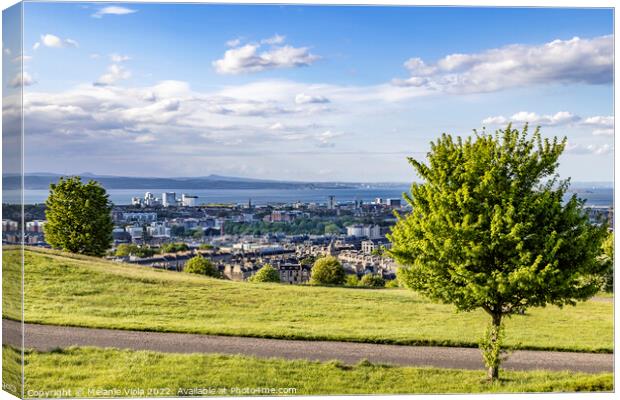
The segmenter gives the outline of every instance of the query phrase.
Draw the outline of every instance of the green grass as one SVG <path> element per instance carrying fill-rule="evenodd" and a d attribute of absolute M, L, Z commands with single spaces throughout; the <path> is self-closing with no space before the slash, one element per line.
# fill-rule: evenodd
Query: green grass
<path fill-rule="evenodd" d="M 214 392 L 193 393 L 196 395 L 226 395 L 259 394 L 232 392 L 233 388 L 295 388 L 296 392 L 287 395 L 447 393 L 613 391 L 613 374 L 588 374 L 569 372 L 515 372 L 503 371 L 499 382 L 491 384 L 485 381 L 482 371 L 383 366 L 363 362 L 351 367 L 337 362 L 290 361 L 279 359 L 259 359 L 254 357 L 192 354 L 170 354 L 140 351 L 73 347 L 50 352 L 27 351 L 25 355 L 26 365 L 25 393 L 27 397 L 34 397 L 38 394 L 30 391 L 46 392 L 44 397 L 91 397 L 130 396 L 134 397 L 177 396 L 189 395 L 192 388 L 203 388 Z M 11 357 L 14 350 L 5 347 L 3 358 Z M 144 392 L 126 392 L 127 389 L 140 389 Z M 58 391 L 65 389 L 65 394 L 60 396 Z M 116 394 L 109 392 L 113 389 L 119 390 Z M 97 388 L 100 392 L 88 392 Z M 160 389 L 150 393 L 149 389 Z"/>
<path fill-rule="evenodd" d="M 103 261 L 96 259 L 53 252 L 26 250 L 25 315 L 26 322 L 91 327 L 282 338 L 457 346 L 476 346 L 489 319 L 483 311 L 455 314 L 452 306 L 432 303 L 414 292 L 406 289 L 372 290 L 234 282 Z M 527 314 L 506 319 L 506 346 L 524 348 L 608 352 L 613 351 L 613 302 L 592 300 L 573 307 L 549 307 L 529 310 Z M 4 279 L 15 279 L 19 272 L 14 263 L 5 263 Z M 5 308 L 4 315 L 9 318 L 20 319 L 10 308 Z"/>

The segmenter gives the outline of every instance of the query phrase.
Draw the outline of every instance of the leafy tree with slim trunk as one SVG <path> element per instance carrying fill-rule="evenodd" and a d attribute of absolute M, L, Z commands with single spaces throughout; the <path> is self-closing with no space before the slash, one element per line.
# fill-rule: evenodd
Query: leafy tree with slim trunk
<path fill-rule="evenodd" d="M 105 190 L 98 182 L 91 180 L 87 183 L 82 183 L 79 176 L 73 177 L 61 177 L 58 182 L 50 184 L 50 193 L 46 202 L 46 223 L 44 227 L 45 240 L 53 247 L 76 253 L 95 256 L 103 256 L 111 246 L 113 241 L 112 233 L 113 229 L 113 222 L 111 216 L 112 205 Z"/>
<path fill-rule="evenodd" d="M 569 180 L 560 180 L 556 172 L 559 158 L 566 144 L 566 139 L 543 139 L 538 129 L 530 136 L 526 124 L 521 132 L 509 125 L 493 134 L 474 132 L 474 136 L 463 139 L 444 134 L 436 142 L 432 142 L 427 164 L 408 158 L 410 163 L 422 179 L 422 183 L 412 183 L 411 194 L 403 195 L 412 208 L 410 213 L 400 216 L 388 237 L 394 246 L 388 251 L 403 268 L 399 277 L 402 283 L 434 300 L 455 305 L 458 311 L 468 311 L 481 308 L 491 317 L 491 323 L 480 345 L 491 381 L 499 378 L 500 354 L 504 317 L 523 312 L 528 308 L 550 304 L 560 306 L 573 305 L 594 295 L 601 287 L 603 267 L 597 259 L 608 227 L 591 225 L 583 209 L 584 201 L 573 195 L 566 203 L 562 200 L 569 186 Z"/>

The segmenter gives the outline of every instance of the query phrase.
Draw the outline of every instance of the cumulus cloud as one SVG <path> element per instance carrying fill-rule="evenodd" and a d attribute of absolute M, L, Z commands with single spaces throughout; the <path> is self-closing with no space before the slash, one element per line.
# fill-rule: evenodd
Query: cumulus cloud
<path fill-rule="evenodd" d="M 213 61 L 212 65 L 219 74 L 238 74 L 243 73 L 258 72 L 271 69 L 307 66 L 317 61 L 320 57 L 311 53 L 308 47 L 295 47 L 287 45 L 279 46 L 274 45 L 283 43 L 285 37 L 277 35 L 273 37 L 262 41 L 258 44 L 246 44 L 240 47 L 240 42 L 230 43 L 236 45 L 225 52 L 223 58 Z M 262 50 L 263 44 L 268 44 L 272 46 L 267 50 Z"/>
<path fill-rule="evenodd" d="M 605 155 L 613 153 L 613 145 L 607 144 L 590 144 L 586 145 L 582 144 L 574 144 L 568 143 L 566 147 L 566 152 L 571 154 L 584 155 Z"/>
<path fill-rule="evenodd" d="M 509 117 L 501 116 L 502 115 L 488 117 L 482 120 L 482 124 L 487 125 L 502 125 L 510 122 L 515 123 L 529 123 L 533 125 L 548 126 L 553 126 L 570 125 L 594 128 L 593 135 L 613 135 L 614 116 L 594 116 L 583 118 L 567 111 L 563 111 L 550 115 L 540 115 L 534 112 L 521 111 Z"/>
<path fill-rule="evenodd" d="M 566 83 L 607 84 L 612 83 L 613 73 L 613 36 L 609 35 L 586 39 L 575 37 L 569 40 L 556 40 L 540 45 L 534 46 L 517 44 L 470 54 L 450 54 L 433 63 L 429 64 L 419 58 L 411 58 L 403 64 L 410 74 L 408 78 L 394 79 L 391 84 L 401 87 L 425 87 L 432 90 L 459 94 L 497 91 L 509 88 L 537 84 Z"/>
<path fill-rule="evenodd" d="M 74 40 L 69 38 L 63 39 L 55 35 L 49 33 L 40 36 L 40 42 L 35 43 L 32 49 L 36 50 L 41 44 L 47 47 L 54 48 L 73 47 L 78 48 L 78 42 Z"/>
<path fill-rule="evenodd" d="M 483 124 L 490 125 L 496 125 L 505 124 L 509 122 L 518 123 L 528 123 L 534 125 L 549 126 L 564 125 L 577 122 L 582 118 L 566 111 L 558 112 L 552 115 L 542 115 L 532 112 L 521 111 L 521 112 L 516 113 L 510 117 L 498 116 L 494 116 L 486 118 L 482 121 Z"/>
<path fill-rule="evenodd" d="M 131 57 L 124 55 L 114 53 L 110 55 L 110 58 L 113 63 L 119 63 L 127 61 L 131 59 Z"/>
<path fill-rule="evenodd" d="M 24 55 L 20 55 L 12 59 L 12 62 L 17 63 L 25 63 L 31 60 L 32 58 L 32 56 Z"/>
<path fill-rule="evenodd" d="M 16 88 L 24 86 L 29 86 L 35 84 L 36 82 L 28 72 L 24 71 L 19 73 L 13 78 L 9 84 L 11 87 Z"/>
<path fill-rule="evenodd" d="M 286 37 L 281 35 L 275 34 L 274 36 L 266 39 L 261 40 L 261 43 L 271 45 L 280 44 L 284 42 Z"/>
<path fill-rule="evenodd" d="M 100 9 L 90 16 L 97 18 L 101 18 L 105 15 L 124 15 L 131 14 L 137 12 L 137 10 L 131 9 L 125 7 L 119 6 L 108 6 Z"/>
<path fill-rule="evenodd" d="M 329 103 L 329 99 L 323 96 L 315 95 L 309 95 L 304 93 L 300 93 L 295 96 L 295 103 L 298 104 L 320 104 Z"/>
<path fill-rule="evenodd" d="M 111 85 L 121 80 L 129 79 L 131 76 L 131 72 L 124 67 L 118 64 L 113 64 L 108 67 L 107 72 L 100 77 L 95 83 L 95 85 L 101 85 L 99 86 L 107 85 Z"/>
<path fill-rule="evenodd" d="M 241 43 L 241 38 L 236 38 L 227 41 L 226 44 L 229 47 L 236 47 L 240 45 Z"/>
<path fill-rule="evenodd" d="M 35 44 L 34 42 L 33 49 L 33 50 L 37 50 L 40 46 L 40 42 L 36 42 Z"/>

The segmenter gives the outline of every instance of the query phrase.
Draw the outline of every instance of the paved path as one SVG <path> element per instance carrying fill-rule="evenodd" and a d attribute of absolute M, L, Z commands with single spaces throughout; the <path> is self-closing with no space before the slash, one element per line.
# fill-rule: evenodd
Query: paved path
<path fill-rule="evenodd" d="M 250 355 L 265 358 L 274 357 L 290 359 L 303 359 L 324 361 L 338 360 L 351 365 L 365 359 L 375 363 L 416 366 L 430 366 L 444 368 L 475 369 L 484 368 L 479 349 L 473 348 L 384 345 L 360 343 L 267 339 L 243 337 L 173 333 L 147 332 L 25 324 L 25 347 L 46 351 L 59 347 L 67 347 L 72 345 L 122 348 L 177 353 L 214 353 Z M 515 351 L 503 365 L 504 369 L 521 370 L 533 370 L 537 369 L 582 371 L 591 373 L 613 371 L 613 354 L 603 354 L 539 351 Z M 3 344 L 20 345 L 21 331 L 19 322 L 3 320 Z"/>

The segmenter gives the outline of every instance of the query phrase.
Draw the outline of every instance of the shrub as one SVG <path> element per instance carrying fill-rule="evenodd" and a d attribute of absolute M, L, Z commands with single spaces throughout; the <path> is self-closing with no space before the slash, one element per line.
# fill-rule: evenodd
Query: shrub
<path fill-rule="evenodd" d="M 250 282 L 273 282 L 280 283 L 280 275 L 278 271 L 273 267 L 269 264 L 265 264 L 257 273 L 250 278 Z"/>
<path fill-rule="evenodd" d="M 184 251 L 188 251 L 189 249 L 188 245 L 185 243 L 168 243 L 161 246 L 161 252 L 164 253 L 175 253 Z"/>
<path fill-rule="evenodd" d="M 210 276 L 213 277 L 220 277 L 219 271 L 210 260 L 206 259 L 201 256 L 195 256 L 186 263 L 183 272 Z"/>
<path fill-rule="evenodd" d="M 357 275 L 353 274 L 354 275 L 347 275 L 345 283 L 345 286 L 351 287 L 355 287 L 359 286 L 359 279 Z"/>
<path fill-rule="evenodd" d="M 317 259 L 314 264 L 312 269 L 310 283 L 317 285 L 342 285 L 345 281 L 345 271 L 338 259 L 332 256 L 328 256 Z"/>
<path fill-rule="evenodd" d="M 385 287 L 385 281 L 381 275 L 377 274 L 366 274 L 361 278 L 360 282 L 360 286 L 379 288 L 381 287 Z"/>

